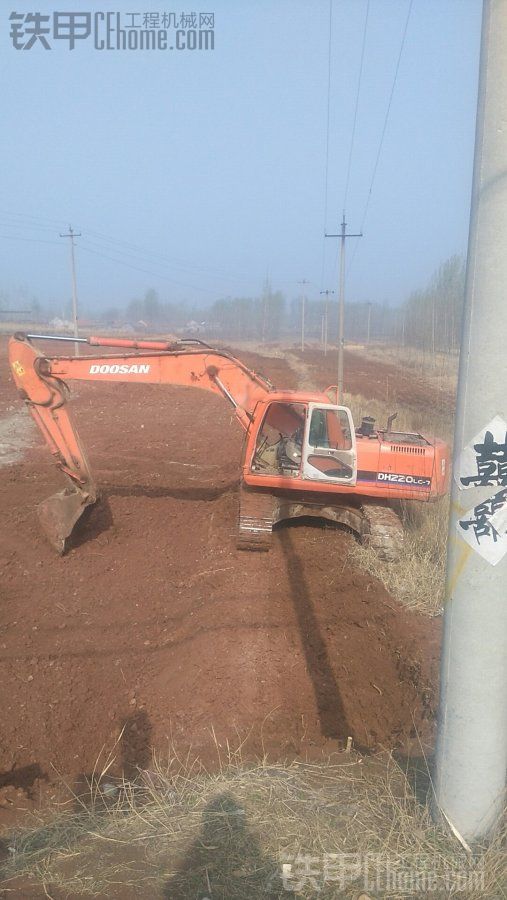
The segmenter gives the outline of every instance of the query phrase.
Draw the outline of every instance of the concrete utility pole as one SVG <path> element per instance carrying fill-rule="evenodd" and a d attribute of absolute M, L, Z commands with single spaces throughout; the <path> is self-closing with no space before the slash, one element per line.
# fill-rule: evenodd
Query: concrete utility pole
<path fill-rule="evenodd" d="M 338 402 L 342 402 L 343 394 L 343 367 L 344 345 L 344 316 L 345 294 L 345 244 L 346 238 L 353 237 L 361 237 L 363 233 L 357 234 L 347 234 L 346 229 L 345 212 L 343 212 L 340 234 L 325 234 L 325 237 L 341 237 L 340 254 L 339 297 L 339 309 L 338 356 L 338 373 L 337 396 Z"/>
<path fill-rule="evenodd" d="M 301 284 L 303 292 L 302 297 L 301 322 L 301 351 L 304 352 L 305 346 L 305 305 L 306 301 L 305 290 L 305 286 L 310 283 L 307 279 L 303 279 L 297 283 Z"/>
<path fill-rule="evenodd" d="M 79 337 L 78 324 L 77 288 L 76 283 L 75 261 L 74 250 L 74 238 L 82 235 L 80 233 L 76 234 L 69 224 L 69 234 L 60 234 L 60 237 L 70 238 L 70 247 L 72 282 L 72 293 L 73 315 L 74 335 L 77 339 Z M 74 343 L 74 355 L 79 357 L 79 343 Z"/>
<path fill-rule="evenodd" d="M 464 316 L 459 373 L 454 468 L 450 525 L 442 659 L 440 715 L 437 741 L 434 810 L 436 819 L 442 814 L 467 843 L 485 837 L 492 831 L 504 807 L 507 756 L 507 597 L 507 495 L 505 467 L 507 449 L 506 428 L 507 410 L 505 336 L 507 332 L 507 168 L 507 0 L 484 0 L 478 106 Z"/>
<path fill-rule="evenodd" d="M 370 335 L 371 315 L 372 303 L 370 302 L 366 305 L 368 305 L 368 309 L 367 330 L 367 345 L 371 344 L 370 343 Z"/>
<path fill-rule="evenodd" d="M 324 355 L 327 356 L 328 336 L 328 301 L 329 295 L 334 294 L 334 291 L 330 290 L 323 291 L 319 291 L 321 295 L 325 295 L 326 298 L 325 303 L 324 326 L 324 335 L 323 339 L 324 347 Z"/>
<path fill-rule="evenodd" d="M 268 269 L 263 286 L 263 305 L 262 312 L 261 335 L 261 342 L 265 343 L 267 336 L 268 316 L 271 297 L 271 283 Z"/>

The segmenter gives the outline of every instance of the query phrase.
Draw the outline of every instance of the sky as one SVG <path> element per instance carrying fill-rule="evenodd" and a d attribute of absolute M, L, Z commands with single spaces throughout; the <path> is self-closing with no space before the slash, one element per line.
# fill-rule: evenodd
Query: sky
<path fill-rule="evenodd" d="M 321 0 L 206 0 L 206 5 L 173 7 L 158 0 L 130 5 L 116 0 L 61 5 L 43 0 L 15 1 L 0 13 L 0 57 L 1 95 L 0 290 L 62 305 L 71 297 L 68 239 L 59 237 L 71 224 L 75 231 L 79 302 L 96 311 L 129 302 L 153 286 L 164 301 L 208 304 L 221 297 L 259 295 L 266 277 L 289 298 L 299 295 L 303 278 L 310 298 L 336 286 L 338 241 L 323 235 L 338 230 L 344 208 L 350 232 L 363 231 L 363 238 L 347 240 L 347 300 L 401 303 L 411 291 L 422 288 L 445 258 L 466 251 L 473 156 L 481 19 L 481 0 L 351 0 L 330 0 Z M 67 40 L 48 35 L 49 50 L 37 38 L 33 46 L 17 50 L 10 35 L 10 13 L 41 12 L 52 29 L 54 10 L 122 13 L 121 25 L 141 25 L 145 13 L 173 13 L 168 41 L 175 46 L 174 18 L 214 12 L 214 49 L 98 50 L 90 37 L 77 39 L 72 51 Z M 30 41 L 21 31 L 19 43 Z"/>

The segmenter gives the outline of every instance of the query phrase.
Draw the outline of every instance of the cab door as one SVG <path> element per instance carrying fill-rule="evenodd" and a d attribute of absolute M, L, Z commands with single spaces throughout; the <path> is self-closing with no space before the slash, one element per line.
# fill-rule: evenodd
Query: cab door
<path fill-rule="evenodd" d="M 327 404 L 309 403 L 304 436 L 302 459 L 302 478 L 329 483 L 355 485 L 357 478 L 357 458 L 355 430 L 350 410 L 346 407 Z"/>

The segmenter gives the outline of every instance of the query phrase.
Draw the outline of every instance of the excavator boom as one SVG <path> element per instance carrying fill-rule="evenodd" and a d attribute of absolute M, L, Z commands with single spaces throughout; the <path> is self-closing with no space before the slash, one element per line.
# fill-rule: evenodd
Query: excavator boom
<path fill-rule="evenodd" d="M 172 342 L 93 338 L 79 339 L 79 343 L 99 347 L 110 346 L 137 352 L 104 356 L 52 357 L 43 355 L 32 343 L 32 339 L 63 340 L 52 336 L 16 334 L 9 342 L 9 359 L 15 383 L 48 445 L 57 465 L 67 478 L 68 487 L 39 504 L 38 514 L 41 525 L 50 542 L 60 554 L 64 553 L 70 536 L 86 508 L 94 504 L 98 496 L 85 451 L 67 406 L 68 390 L 65 380 L 105 381 L 176 384 L 206 389 L 223 397 L 232 405 L 237 418 L 244 429 L 248 428 L 253 410 L 259 398 L 273 389 L 269 381 L 248 369 L 245 365 L 228 354 L 217 351 L 198 341 Z"/>

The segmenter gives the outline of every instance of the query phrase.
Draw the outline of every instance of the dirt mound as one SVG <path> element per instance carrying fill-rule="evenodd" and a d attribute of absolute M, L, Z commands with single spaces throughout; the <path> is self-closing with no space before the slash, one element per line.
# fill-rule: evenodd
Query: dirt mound
<path fill-rule="evenodd" d="M 0 741 L 0 788 L 33 788 L 58 772 L 73 780 L 92 770 L 101 749 L 116 746 L 116 770 L 148 765 L 153 748 L 162 755 L 171 743 L 182 752 L 190 746 L 210 764 L 216 763 L 216 745 L 245 740 L 250 751 L 264 750 L 273 756 L 328 752 L 352 736 L 359 748 L 396 747 L 404 749 L 432 742 L 439 626 L 402 610 L 376 581 L 354 570 L 346 557 L 353 538 L 341 531 L 302 524 L 278 529 L 271 554 L 242 553 L 236 549 L 237 489 L 243 433 L 221 400 L 198 390 L 154 386 L 78 384 L 71 402 L 103 497 L 82 528 L 76 545 L 64 559 L 56 556 L 39 532 L 35 516 L 36 503 L 63 485 L 44 445 L 34 445 L 23 462 L 0 470 L 1 535 L 0 676 L 3 725 Z M 284 388 L 293 376 L 283 360 L 257 359 L 257 367 Z M 15 390 L 3 380 L 3 393 Z"/>

